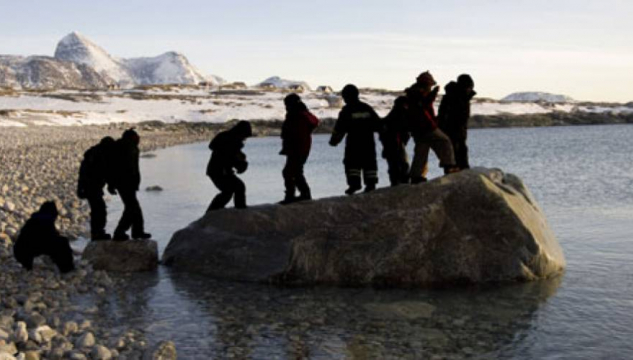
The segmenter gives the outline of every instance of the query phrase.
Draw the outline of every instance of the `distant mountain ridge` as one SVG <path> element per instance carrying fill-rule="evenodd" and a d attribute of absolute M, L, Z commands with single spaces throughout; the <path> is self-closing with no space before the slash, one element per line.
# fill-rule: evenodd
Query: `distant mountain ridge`
<path fill-rule="evenodd" d="M 272 86 L 276 88 L 283 89 L 288 89 L 299 86 L 307 90 L 311 90 L 311 88 L 307 82 L 303 81 L 291 80 L 283 79 L 278 76 L 272 76 L 261 82 L 256 86 Z"/>
<path fill-rule="evenodd" d="M 554 103 L 564 103 L 575 102 L 575 100 L 569 96 L 557 94 L 553 94 L 544 92 L 517 92 L 509 95 L 500 100 L 503 102 L 536 102 L 540 101 Z"/>
<path fill-rule="evenodd" d="M 54 57 L 39 56 L 35 57 L 0 56 L 0 86 L 31 88 L 101 88 L 113 86 L 130 87 L 137 85 L 168 84 L 196 84 L 203 82 L 214 84 L 221 82 L 221 78 L 214 76 L 205 76 L 191 64 L 184 55 L 176 52 L 167 52 L 159 56 L 124 59 L 113 57 L 102 48 L 84 36 L 76 32 L 72 32 L 61 40 L 56 48 Z"/>

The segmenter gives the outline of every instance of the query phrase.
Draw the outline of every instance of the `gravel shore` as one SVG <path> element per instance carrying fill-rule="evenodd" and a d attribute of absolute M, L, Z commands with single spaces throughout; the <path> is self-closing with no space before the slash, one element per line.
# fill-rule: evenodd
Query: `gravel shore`
<path fill-rule="evenodd" d="M 12 257 L 12 245 L 20 228 L 29 217 L 46 200 L 55 200 L 60 213 L 57 225 L 62 234 L 72 239 L 88 233 L 89 207 L 76 197 L 76 182 L 79 166 L 85 151 L 105 136 L 119 137 L 129 125 L 117 124 L 108 126 L 1 128 L 0 136 L 0 359 L 112 359 L 175 359 L 176 351 L 173 342 L 163 341 L 150 348 L 139 330 L 131 329 L 114 333 L 107 329 L 97 329 L 83 317 L 96 312 L 96 303 L 99 298 L 118 286 L 104 271 L 94 271 L 85 261 L 77 261 L 78 270 L 61 276 L 47 258 L 37 260 L 33 271 L 27 273 Z M 141 137 L 141 150 L 146 151 L 186 143 L 208 140 L 220 126 L 193 124 L 172 124 L 148 123 L 135 125 Z"/>

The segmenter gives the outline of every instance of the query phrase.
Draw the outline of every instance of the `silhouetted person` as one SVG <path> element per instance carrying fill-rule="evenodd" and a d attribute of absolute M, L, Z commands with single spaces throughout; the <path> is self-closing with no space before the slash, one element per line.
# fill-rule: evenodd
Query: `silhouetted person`
<path fill-rule="evenodd" d="M 467 138 L 468 121 L 470 116 L 470 101 L 477 94 L 474 90 L 474 82 L 470 76 L 466 74 L 462 74 L 457 78 L 457 82 L 452 81 L 445 86 L 446 93 L 442 99 L 439 109 L 438 118 L 440 128 L 451 140 L 455 156 L 456 164 L 461 170 L 470 168 L 468 156 L 468 148 L 466 144 Z"/>
<path fill-rule="evenodd" d="M 137 196 L 141 180 L 139 165 L 139 146 L 140 138 L 137 132 L 131 129 L 125 131 L 120 139 L 115 142 L 113 162 L 112 184 L 109 188 L 113 193 L 117 191 L 124 205 L 124 211 L 114 233 L 113 239 L 121 241 L 130 239 L 126 232 L 131 228 L 131 234 L 133 239 L 147 239 L 151 238 L 151 234 L 145 233 L 143 214 Z"/>
<path fill-rule="evenodd" d="M 399 184 L 409 182 L 409 164 L 406 147 L 410 137 L 408 130 L 406 117 L 408 109 L 408 101 L 406 97 L 400 96 L 395 100 L 391 111 L 383 120 L 380 137 L 383 147 L 382 157 L 386 159 L 388 166 L 388 172 L 391 185 L 395 186 Z"/>
<path fill-rule="evenodd" d="M 319 121 L 307 108 L 298 95 L 293 93 L 285 97 L 284 102 L 286 109 L 286 117 L 282 127 L 281 135 L 282 141 L 282 149 L 280 154 L 286 156 L 286 163 L 282 173 L 284 179 L 285 189 L 285 199 L 280 203 L 287 204 L 297 201 L 308 200 L 312 199 L 310 188 L 304 175 L 304 166 L 309 156 L 312 142 L 312 133 L 319 123 Z M 299 192 L 299 196 L 294 195 L 297 189 Z"/>
<path fill-rule="evenodd" d="M 86 151 L 80 166 L 78 184 L 77 194 L 79 198 L 87 200 L 91 210 L 90 216 L 91 240 L 108 240 L 112 237 L 106 233 L 105 229 L 107 217 L 106 206 L 103 196 L 104 195 L 103 188 L 107 183 L 110 183 L 111 171 L 110 165 L 113 154 L 115 141 L 110 137 L 104 137 L 99 143 Z"/>
<path fill-rule="evenodd" d="M 33 265 L 33 261 L 35 257 L 43 255 L 49 256 L 56 265 L 61 273 L 65 273 L 75 269 L 72 250 L 66 237 L 61 236 L 55 227 L 55 222 L 58 216 L 58 212 L 55 203 L 51 201 L 43 204 L 38 211 L 32 214 L 22 228 L 14 245 L 14 255 L 17 261 L 21 263 L 24 268 L 31 270 Z"/>
<path fill-rule="evenodd" d="M 346 85 L 342 91 L 342 96 L 346 104 L 340 112 L 329 143 L 333 146 L 337 146 L 347 135 L 345 151 L 344 162 L 348 186 L 346 194 L 351 195 L 362 188 L 361 174 L 365 184 L 365 193 L 374 190 L 378 181 L 377 166 L 374 133 L 378 131 L 380 126 L 380 118 L 376 113 L 373 108 L 359 99 L 359 91 L 355 85 Z"/>
<path fill-rule="evenodd" d="M 458 170 L 455 165 L 453 150 L 450 140 L 438 127 L 433 105 L 440 87 L 434 86 L 436 83 L 429 71 L 423 73 L 417 78 L 417 82 L 406 90 L 409 107 L 407 111 L 407 123 L 415 142 L 414 158 L 413 159 L 410 172 L 411 183 L 418 183 L 426 181 L 425 174 L 425 170 L 428 160 L 429 150 L 432 149 L 440 161 L 440 167 L 444 168 L 445 175 Z"/>
<path fill-rule="evenodd" d="M 241 151 L 247 138 L 252 136 L 252 129 L 250 123 L 246 121 L 240 121 L 232 128 L 226 131 L 221 132 L 214 137 L 208 147 L 213 151 L 207 167 L 207 174 L 220 192 L 212 201 L 207 210 L 208 211 L 224 208 L 230 201 L 232 197 L 234 201 L 235 208 L 246 208 L 246 189 L 245 185 L 235 174 L 235 170 L 240 174 L 246 171 L 248 166 L 246 155 Z"/>

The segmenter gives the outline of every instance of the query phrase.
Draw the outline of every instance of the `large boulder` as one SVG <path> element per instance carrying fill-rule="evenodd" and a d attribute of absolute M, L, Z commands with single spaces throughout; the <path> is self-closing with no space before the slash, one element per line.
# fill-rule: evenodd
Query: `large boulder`
<path fill-rule="evenodd" d="M 230 209 L 212 212 L 174 234 L 163 256 L 163 263 L 174 268 L 206 274 L 215 278 L 245 281 L 309 284 L 325 283 L 351 286 L 368 285 L 421 287 L 459 283 L 478 283 L 533 280 L 558 275 L 565 267 L 563 252 L 534 198 L 518 177 L 495 169 L 480 168 L 450 175 L 420 185 L 406 185 L 348 197 L 337 197 L 285 206 L 273 205 L 256 206 L 246 210 Z"/>
<path fill-rule="evenodd" d="M 158 247 L 156 242 L 152 240 L 130 240 L 126 241 L 91 241 L 84 251 L 82 257 L 90 262 L 94 269 L 118 272 L 133 272 L 148 271 L 156 269 L 158 264 Z"/>

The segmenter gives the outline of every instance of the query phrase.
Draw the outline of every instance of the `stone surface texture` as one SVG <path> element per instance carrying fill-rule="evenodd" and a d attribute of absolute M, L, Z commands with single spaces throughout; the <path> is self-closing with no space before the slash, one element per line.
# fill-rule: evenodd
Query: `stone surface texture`
<path fill-rule="evenodd" d="M 95 269 L 118 272 L 131 272 L 150 271 L 156 269 L 158 264 L 158 247 L 156 242 L 152 240 L 129 240 L 127 241 L 94 241 L 90 242 L 84 251 L 82 257 L 90 262 Z"/>

